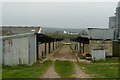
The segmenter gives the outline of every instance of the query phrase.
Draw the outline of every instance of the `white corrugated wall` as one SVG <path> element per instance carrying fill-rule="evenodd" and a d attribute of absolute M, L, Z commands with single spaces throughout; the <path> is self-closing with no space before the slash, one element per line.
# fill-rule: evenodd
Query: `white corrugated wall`
<path fill-rule="evenodd" d="M 36 36 L 34 35 L 32 36 L 30 36 L 29 39 L 29 64 L 34 64 L 32 63 L 36 62 L 37 58 L 36 55 Z"/>
<path fill-rule="evenodd" d="M 28 52 L 29 54 L 28 47 L 29 49 L 28 44 L 28 37 L 22 37 L 18 38 L 11 38 L 3 40 L 3 59 L 4 57 L 3 62 L 5 65 L 11 65 L 24 64 L 28 64 Z"/>
<path fill-rule="evenodd" d="M 36 60 L 36 36 L 34 35 L 29 35 L 28 36 L 16 37 L 6 38 L 2 41 L 4 42 L 0 44 L 4 45 L 3 46 L 3 50 L 2 48 L 3 52 L 3 64 L 8 65 L 12 65 L 25 64 L 29 65 L 34 63 Z"/>

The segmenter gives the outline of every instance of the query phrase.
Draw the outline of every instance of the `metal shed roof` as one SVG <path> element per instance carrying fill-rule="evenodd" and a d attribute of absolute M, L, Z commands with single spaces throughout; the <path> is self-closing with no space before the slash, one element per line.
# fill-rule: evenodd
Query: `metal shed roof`
<path fill-rule="evenodd" d="M 0 27 L 2 31 L 2 32 L 6 31 L 10 31 L 14 34 L 19 34 L 28 33 L 35 32 L 33 33 L 38 33 L 38 31 L 42 28 L 38 26 L 39 27 L 26 26 L 3 26 L 1 27 Z M 2 34 L 5 35 L 4 33 Z"/>
<path fill-rule="evenodd" d="M 85 36 L 89 36 L 91 40 L 92 39 L 114 39 L 114 30 L 113 29 L 109 29 L 97 28 L 87 28 L 86 30 L 82 31 L 82 33 L 81 34 Z"/>

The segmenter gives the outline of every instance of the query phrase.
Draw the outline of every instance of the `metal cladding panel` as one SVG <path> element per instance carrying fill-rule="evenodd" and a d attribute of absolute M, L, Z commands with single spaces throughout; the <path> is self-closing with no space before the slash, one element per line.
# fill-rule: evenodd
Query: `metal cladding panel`
<path fill-rule="evenodd" d="M 21 38 L 23 39 L 18 39 L 20 47 L 19 45 L 19 64 L 29 64 L 29 58 L 28 60 L 29 54 L 29 48 L 28 43 L 29 45 L 28 39 L 30 38 L 26 37 Z"/>
<path fill-rule="evenodd" d="M 3 64 L 7 65 L 11 65 L 24 64 L 28 64 L 28 37 L 22 37 L 20 38 L 10 38 L 3 40 Z"/>
<path fill-rule="evenodd" d="M 106 59 L 105 58 L 105 51 L 103 50 L 92 50 L 92 60 Z"/>
<path fill-rule="evenodd" d="M 95 39 L 114 39 L 114 30 L 110 29 L 111 30 L 106 30 L 102 29 L 104 30 L 100 29 L 92 29 L 88 31 L 88 36 L 89 34 L 90 38 Z"/>
<path fill-rule="evenodd" d="M 20 39 L 16 39 L 18 38 L 14 39 L 13 40 L 13 44 L 12 49 L 13 47 L 12 55 L 13 59 L 12 57 L 13 60 L 11 61 L 12 63 L 12 65 L 16 65 L 21 63 L 19 63 L 20 57 L 20 52 L 21 54 L 20 50 L 19 50 L 21 45 L 20 44 Z"/>
<path fill-rule="evenodd" d="M 30 36 L 29 39 L 29 52 L 30 50 L 29 55 L 29 63 L 30 65 L 34 63 L 34 61 L 35 63 L 37 59 L 36 56 L 36 36 L 34 35 L 32 36 Z"/>
<path fill-rule="evenodd" d="M 5 65 L 13 65 L 12 60 L 13 56 L 12 58 L 13 54 L 12 51 L 13 53 L 12 48 L 12 40 L 11 39 L 7 39 L 3 41 L 3 59 L 4 57 L 3 62 Z"/>

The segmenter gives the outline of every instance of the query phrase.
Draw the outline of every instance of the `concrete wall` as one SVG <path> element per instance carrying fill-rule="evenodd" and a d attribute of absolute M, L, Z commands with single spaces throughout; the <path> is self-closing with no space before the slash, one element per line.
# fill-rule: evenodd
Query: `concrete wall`
<path fill-rule="evenodd" d="M 49 50 L 49 46 L 47 42 L 46 44 L 46 53 L 48 56 L 49 52 L 48 54 Z"/>
<path fill-rule="evenodd" d="M 89 52 L 90 48 L 88 47 L 91 45 L 87 44 L 84 44 L 84 50 L 85 52 Z"/>
<path fill-rule="evenodd" d="M 3 45 L 2 43 L 3 47 L 2 49 L 3 53 L 3 59 L 2 63 L 6 65 L 12 65 L 25 64 L 29 64 L 29 65 L 34 63 L 36 60 L 36 51 L 35 46 L 36 46 L 35 42 L 36 43 L 35 39 L 35 35 L 33 35 L 31 36 L 18 37 L 14 37 L 3 39 Z"/>
<path fill-rule="evenodd" d="M 46 56 L 53 52 L 55 50 L 63 43 L 60 41 L 56 42 L 54 42 L 54 50 L 53 49 L 53 42 L 50 43 L 50 53 L 49 52 L 49 43 L 46 43 Z M 42 56 L 42 51 L 45 51 L 45 43 L 43 43 L 39 45 L 38 46 L 39 51 L 38 49 L 39 54 L 39 58 L 43 57 Z"/>
<path fill-rule="evenodd" d="M 43 43 L 38 46 L 39 48 L 38 47 L 39 51 L 38 49 L 39 54 L 39 58 L 42 57 L 42 51 L 45 51 L 45 43 Z"/>
<path fill-rule="evenodd" d="M 113 55 L 112 52 L 112 41 L 111 40 L 107 41 L 104 41 L 103 45 L 102 43 L 101 45 L 101 40 L 90 40 L 90 44 L 86 46 L 85 47 L 85 51 L 86 49 L 88 53 L 89 52 L 91 54 L 93 49 L 100 49 L 101 47 L 99 46 L 103 46 L 104 51 L 105 49 L 106 55 L 107 56 L 112 56 Z"/>
<path fill-rule="evenodd" d="M 103 41 L 105 42 L 101 45 L 101 40 L 90 40 L 90 44 L 84 44 L 84 47 L 82 42 L 81 44 L 81 48 L 80 46 L 80 43 L 76 42 L 71 42 L 71 48 L 75 51 L 79 53 L 83 53 L 83 48 L 84 50 L 84 52 L 89 52 L 91 54 L 93 49 L 100 49 L 101 47 L 100 46 L 103 46 L 104 51 L 105 49 L 106 55 L 107 56 L 112 56 L 113 55 L 112 52 L 112 41 L 111 40 L 105 41 Z M 75 50 L 75 45 L 77 45 L 76 48 Z"/>
<path fill-rule="evenodd" d="M 78 42 L 71 42 L 71 47 L 74 51 L 79 52 L 80 52 L 80 43 Z"/>
<path fill-rule="evenodd" d="M 75 42 L 71 42 L 71 47 L 73 51 L 75 48 Z"/>
<path fill-rule="evenodd" d="M 51 44 L 51 52 L 53 52 L 53 42 L 49 43 Z"/>

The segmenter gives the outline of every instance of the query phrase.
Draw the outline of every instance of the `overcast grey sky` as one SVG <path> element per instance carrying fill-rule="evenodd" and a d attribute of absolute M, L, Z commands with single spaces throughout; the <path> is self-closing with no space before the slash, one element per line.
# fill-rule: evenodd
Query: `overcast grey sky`
<path fill-rule="evenodd" d="M 4 2 L 2 5 L 2 21 L 3 25 L 35 25 L 35 26 L 39 25 L 43 27 L 49 27 L 66 28 L 79 28 L 96 27 L 96 28 L 99 27 L 105 28 L 109 26 L 108 25 L 109 17 L 114 15 L 117 4 L 117 2 L 76 2 L 72 3 L 66 2 L 57 2 L 59 3 L 52 2 L 48 2 L 44 3 L 40 2 Z"/>

